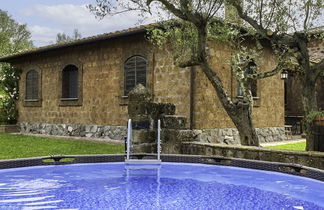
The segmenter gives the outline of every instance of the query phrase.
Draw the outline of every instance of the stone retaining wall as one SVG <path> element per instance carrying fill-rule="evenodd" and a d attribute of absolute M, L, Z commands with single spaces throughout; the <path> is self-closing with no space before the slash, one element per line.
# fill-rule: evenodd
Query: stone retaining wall
<path fill-rule="evenodd" d="M 19 131 L 19 126 L 15 125 L 0 125 L 0 133 L 18 133 Z"/>
<path fill-rule="evenodd" d="M 193 142 L 183 142 L 181 148 L 181 154 L 200 155 L 211 155 L 227 157 L 240 158 L 256 160 L 268 161 L 272 162 L 293 163 L 316 168 L 324 169 L 324 153 L 320 152 L 293 151 L 283 150 L 276 150 L 264 148 L 257 147 L 241 146 L 233 146 L 217 144 L 213 144 Z"/>
<path fill-rule="evenodd" d="M 117 140 L 123 140 L 127 135 L 127 130 L 126 126 L 115 126 L 93 125 L 71 124 L 54 124 L 44 123 L 24 122 L 19 123 L 21 133 L 45 134 L 47 135 L 70 136 L 86 137 L 101 138 L 105 138 Z"/>
<path fill-rule="evenodd" d="M 127 135 L 127 130 L 126 126 L 118 126 L 96 125 L 68 124 L 35 123 L 33 122 L 22 122 L 18 124 L 22 133 L 28 133 L 52 135 L 65 136 L 91 137 L 96 138 L 106 138 L 119 140 L 123 140 Z M 171 137 L 170 135 L 164 136 L 169 143 L 169 139 L 172 139 L 172 144 L 177 143 L 179 144 L 184 141 L 192 141 L 206 143 L 214 143 L 230 145 L 235 145 L 240 144 L 239 137 L 237 129 L 233 128 L 226 128 L 222 129 L 216 129 L 194 130 L 180 130 L 176 133 L 172 132 Z M 266 142 L 281 141 L 285 138 L 284 128 L 278 127 L 270 127 L 266 128 L 257 128 L 257 132 L 259 135 L 260 143 Z M 163 142 L 163 135 L 162 140 Z"/>
<path fill-rule="evenodd" d="M 213 129 L 195 130 L 192 131 L 195 133 L 194 141 L 209 143 L 227 144 L 228 145 L 240 144 L 240 140 L 238 130 L 235 128 L 223 128 L 221 129 Z M 266 127 L 262 128 L 256 128 L 256 131 L 259 136 L 259 139 L 260 143 L 269 142 L 279 141 L 283 141 L 285 138 L 285 132 L 284 127 Z"/>

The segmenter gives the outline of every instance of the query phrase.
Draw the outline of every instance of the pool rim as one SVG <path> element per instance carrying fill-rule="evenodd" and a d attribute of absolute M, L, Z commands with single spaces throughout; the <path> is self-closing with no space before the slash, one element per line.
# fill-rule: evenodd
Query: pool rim
<path fill-rule="evenodd" d="M 324 170 L 304 166 L 299 164 L 274 162 L 255 160 L 238 158 L 234 158 L 218 156 L 192 155 L 166 154 L 161 154 L 161 158 L 162 162 L 194 163 L 228 166 L 260 170 L 277 172 L 310 178 L 324 182 Z M 27 167 L 34 166 L 59 165 L 86 163 L 124 162 L 126 158 L 126 154 L 98 154 L 96 155 L 61 155 L 45 156 L 29 158 L 14 159 L 0 160 L 0 170 L 3 169 Z M 153 154 L 140 153 L 138 154 L 132 154 L 131 159 L 155 159 L 157 155 Z M 43 160 L 51 160 L 54 162 L 48 162 Z M 72 160 L 67 161 L 63 160 L 68 158 Z"/>

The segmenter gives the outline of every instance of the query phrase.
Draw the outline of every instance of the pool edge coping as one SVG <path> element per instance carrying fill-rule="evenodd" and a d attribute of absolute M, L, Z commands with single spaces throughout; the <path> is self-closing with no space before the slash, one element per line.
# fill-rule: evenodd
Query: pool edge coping
<path fill-rule="evenodd" d="M 265 161 L 247 159 L 237 158 L 232 158 L 220 156 L 189 155 L 171 154 L 161 154 L 161 158 L 162 162 L 198 163 L 204 164 L 228 166 L 260 170 L 271 171 L 294 175 L 304 177 L 315 179 L 324 182 L 324 170 L 314 168 L 292 163 L 285 163 Z M 124 154 L 97 154 L 95 155 L 58 155 L 35 157 L 30 158 L 12 159 L 0 160 L 0 169 L 19 168 L 24 167 L 54 165 L 62 165 L 84 163 L 93 163 L 116 162 L 124 162 L 126 158 Z M 138 154 L 132 154 L 131 159 L 155 159 L 157 155 L 155 154 L 140 153 Z M 74 159 L 70 161 L 61 161 L 65 159 Z M 44 160 L 52 160 L 52 162 L 44 162 Z"/>

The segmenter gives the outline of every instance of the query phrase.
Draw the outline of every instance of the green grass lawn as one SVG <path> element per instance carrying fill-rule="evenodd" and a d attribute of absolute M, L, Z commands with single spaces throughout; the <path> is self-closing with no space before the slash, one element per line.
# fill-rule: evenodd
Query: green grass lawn
<path fill-rule="evenodd" d="M 300 143 L 288 144 L 273 146 L 267 146 L 266 148 L 276 149 L 291 150 L 298 150 L 305 151 L 306 146 L 306 142 L 298 142 Z"/>
<path fill-rule="evenodd" d="M 16 134 L 12 134 L 0 133 L 0 159 L 9 159 L 20 158 L 33 157 L 64 154 L 65 155 L 88 154 L 111 154 L 124 153 L 124 144 L 111 144 L 105 143 L 84 141 L 49 138 L 30 136 Z"/>

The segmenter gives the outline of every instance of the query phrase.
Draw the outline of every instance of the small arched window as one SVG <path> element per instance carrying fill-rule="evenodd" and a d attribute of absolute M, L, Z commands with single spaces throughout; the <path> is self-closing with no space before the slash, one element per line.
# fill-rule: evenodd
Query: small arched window
<path fill-rule="evenodd" d="M 63 69 L 62 74 L 62 98 L 73 99 L 77 99 L 78 97 L 78 68 L 74 65 L 68 65 Z"/>
<path fill-rule="evenodd" d="M 39 79 L 38 72 L 35 70 L 31 70 L 27 72 L 26 77 L 26 97 L 25 95 L 26 100 L 38 100 L 39 98 Z"/>
<path fill-rule="evenodd" d="M 258 91 L 257 80 L 255 79 L 248 78 L 247 81 L 247 88 L 250 89 L 253 98 L 254 97 L 258 97 Z M 245 73 L 248 74 L 255 74 L 256 72 L 256 65 L 254 61 L 250 62 L 245 70 Z M 241 89 L 238 85 L 238 96 L 242 96 L 243 94 Z"/>
<path fill-rule="evenodd" d="M 145 86 L 146 86 L 146 78 L 147 66 L 147 62 L 145 58 L 140 56 L 133 56 L 126 60 L 124 64 L 125 81 L 124 82 L 124 94 L 127 95 L 137 84 L 141 84 Z"/>

